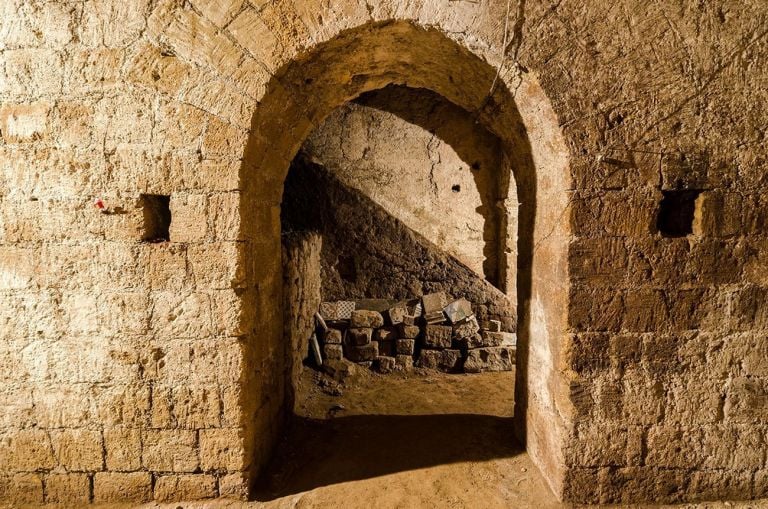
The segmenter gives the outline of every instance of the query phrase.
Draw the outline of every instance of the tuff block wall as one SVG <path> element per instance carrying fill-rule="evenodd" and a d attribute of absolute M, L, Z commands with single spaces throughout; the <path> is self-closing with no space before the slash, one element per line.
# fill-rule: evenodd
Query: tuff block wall
<path fill-rule="evenodd" d="M 767 252 L 765 140 L 766 64 L 766 8 L 763 1 L 682 2 L 598 1 L 453 2 L 440 0 L 390 1 L 89 0 L 68 3 L 11 0 L 0 5 L 0 374 L 0 494 L 13 502 L 80 502 L 246 495 L 249 480 L 269 454 L 284 403 L 279 217 L 280 189 L 288 165 L 306 136 L 333 109 L 363 92 L 396 83 L 429 88 L 473 114 L 503 142 L 521 192 L 519 278 L 520 342 L 517 393 L 519 427 L 531 455 L 560 497 L 573 501 L 660 500 L 764 496 L 767 490 L 765 430 L 768 383 L 759 352 L 764 349 Z M 653 228 L 661 191 L 676 188 L 701 190 L 695 234 L 683 239 L 662 238 Z M 170 196 L 172 222 L 169 243 L 142 243 L 141 193 Z M 100 196 L 113 213 L 101 214 L 92 205 Z"/>

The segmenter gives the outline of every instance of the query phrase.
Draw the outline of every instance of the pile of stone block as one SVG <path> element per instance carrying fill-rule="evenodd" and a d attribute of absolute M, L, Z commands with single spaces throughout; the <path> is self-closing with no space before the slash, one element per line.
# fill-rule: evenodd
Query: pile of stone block
<path fill-rule="evenodd" d="M 318 315 L 323 359 L 333 362 L 343 359 L 373 367 L 383 373 L 399 370 L 408 370 L 415 366 L 447 372 L 464 372 L 471 373 L 512 370 L 515 362 L 516 344 L 515 335 L 501 331 L 501 322 L 492 319 L 481 327 L 472 309 L 472 303 L 464 298 L 450 301 L 444 292 L 436 292 L 409 301 L 393 301 L 382 299 L 369 299 L 357 301 L 322 302 Z"/>

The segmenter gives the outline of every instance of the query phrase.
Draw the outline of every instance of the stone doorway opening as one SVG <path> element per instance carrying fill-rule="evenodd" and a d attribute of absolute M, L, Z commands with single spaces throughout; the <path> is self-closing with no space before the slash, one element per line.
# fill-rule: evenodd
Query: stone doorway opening
<path fill-rule="evenodd" d="M 477 123 L 473 116 L 432 91 L 393 85 L 366 93 L 336 109 L 309 135 L 292 162 L 284 186 L 281 214 L 285 339 L 291 373 L 288 424 L 258 496 L 267 499 L 349 481 L 363 481 L 419 468 L 433 469 L 445 464 L 459 464 L 449 475 L 466 478 L 466 464 L 514 457 L 522 450 L 509 436 L 512 432 L 517 305 L 502 289 L 515 288 L 517 198 L 500 140 Z"/>
<path fill-rule="evenodd" d="M 254 341 L 244 343 L 244 388 L 253 387 L 256 391 L 244 390 L 240 403 L 247 450 L 253 453 L 250 469 L 262 472 L 284 424 L 296 376 L 294 350 L 286 348 L 283 325 L 284 289 L 281 214 L 291 167 L 317 165 L 302 147 L 305 143 L 323 145 L 311 136 L 336 109 L 358 98 L 357 106 L 371 106 L 404 88 L 443 101 L 471 114 L 472 121 L 496 139 L 506 183 L 486 186 L 494 198 L 488 201 L 474 178 L 466 182 L 451 181 L 444 191 L 461 197 L 476 185 L 482 226 L 476 243 L 482 245 L 482 255 L 459 264 L 469 271 L 474 263 L 479 281 L 505 296 L 518 316 L 508 321 L 517 326 L 518 340 L 516 381 L 508 387 L 508 394 L 517 393 L 514 399 L 516 432 L 552 484 L 560 482 L 562 464 L 554 455 L 559 449 L 561 419 L 555 411 L 555 400 L 564 394 L 551 360 L 565 328 L 567 219 L 567 153 L 549 103 L 533 78 L 516 69 L 495 68 L 436 30 L 426 30 L 406 22 L 386 22 L 363 26 L 343 33 L 315 48 L 312 52 L 285 64 L 269 83 L 264 97 L 256 111 L 242 166 L 241 232 L 251 245 L 241 254 L 248 279 L 253 282 L 253 314 L 244 314 L 243 330 L 254 331 Z M 325 269 L 345 291 L 371 287 L 359 259 L 341 251 Z M 510 195 L 517 210 L 516 235 L 509 235 L 510 222 L 491 205 L 501 200 L 508 209 Z M 527 434 L 528 422 L 546 420 L 548 431 Z M 471 172 L 482 172 L 482 161 L 464 160 Z M 446 223 L 443 229 L 426 233 L 437 238 L 450 231 Z M 439 125 L 429 134 L 433 149 Z M 535 207 L 542 200 L 549 205 L 545 211 Z M 397 291 L 408 292 L 415 289 L 402 284 Z M 535 380 L 531 380 L 530 365 L 535 366 Z M 322 259 L 322 247 L 317 247 L 316 256 Z M 430 157 L 430 141 L 426 141 L 426 154 Z M 453 251 L 454 259 L 467 254 Z M 442 219 L 456 215 L 437 214 Z M 302 312 L 291 316 L 313 316 Z M 251 434 L 255 422 L 259 432 Z"/>

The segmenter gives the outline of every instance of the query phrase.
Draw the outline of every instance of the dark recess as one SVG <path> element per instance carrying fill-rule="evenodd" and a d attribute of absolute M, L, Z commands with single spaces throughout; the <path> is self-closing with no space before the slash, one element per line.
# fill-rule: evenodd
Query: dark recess
<path fill-rule="evenodd" d="M 693 232 L 693 224 L 695 208 L 695 202 L 701 191 L 697 190 L 673 190 L 669 191 L 662 191 L 663 197 L 661 201 L 657 219 L 657 230 L 665 237 L 683 237 Z"/>
<path fill-rule="evenodd" d="M 166 195 L 142 194 L 140 197 L 140 205 L 143 211 L 143 232 L 141 240 L 148 242 L 162 242 L 170 240 L 169 229 L 171 221 L 170 200 L 170 196 Z"/>

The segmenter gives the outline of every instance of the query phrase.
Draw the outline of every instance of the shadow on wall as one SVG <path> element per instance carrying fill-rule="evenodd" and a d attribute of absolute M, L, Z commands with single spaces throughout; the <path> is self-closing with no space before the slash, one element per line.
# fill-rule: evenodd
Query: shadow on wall
<path fill-rule="evenodd" d="M 444 291 L 457 298 L 464 297 L 470 301 L 479 320 L 483 323 L 490 319 L 501 320 L 505 331 L 515 331 L 517 315 L 514 304 L 502 292 L 464 265 L 412 230 L 362 193 L 344 185 L 324 167 L 307 161 L 300 153 L 294 160 L 286 180 L 281 217 L 283 231 L 314 231 L 322 234 L 321 266 L 322 300 L 340 300 L 370 298 L 405 299 L 436 291 Z"/>
<path fill-rule="evenodd" d="M 351 481 L 373 478 L 389 474 L 460 462 L 476 462 L 510 457 L 523 453 L 524 449 L 511 438 L 513 434 L 513 418 L 472 414 L 416 415 L 360 415 L 323 420 L 295 417 L 277 448 L 278 453 L 257 487 L 255 494 L 256 500 L 265 501 L 330 485 Z"/>
<path fill-rule="evenodd" d="M 500 140 L 488 131 L 469 113 L 431 90 L 391 85 L 381 89 L 366 93 L 355 99 L 356 103 L 394 114 L 407 122 L 421 127 L 448 144 L 469 167 L 481 198 L 481 205 L 477 210 L 484 218 L 485 223 L 483 232 L 485 261 L 483 268 L 486 279 L 503 291 L 510 291 L 504 285 L 508 279 L 506 272 L 516 270 L 514 266 L 509 267 L 505 252 L 507 229 L 507 222 L 511 220 L 516 222 L 516 218 L 506 218 L 498 204 L 509 197 L 511 170 L 504 165 Z M 490 154 L 495 155 L 494 167 L 484 167 L 479 163 Z"/>

